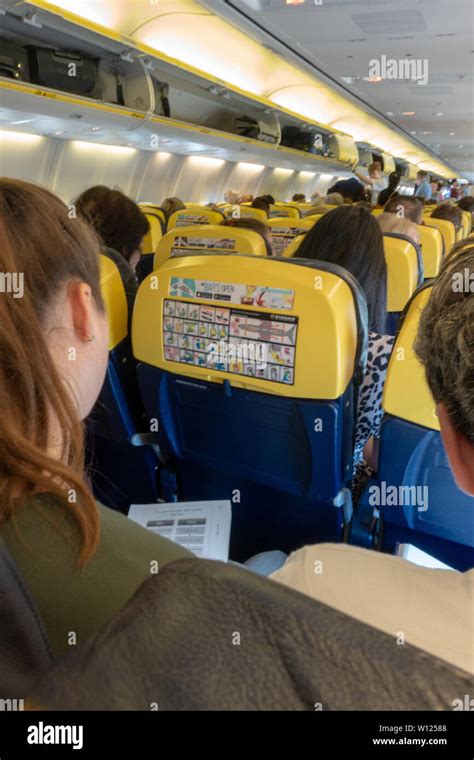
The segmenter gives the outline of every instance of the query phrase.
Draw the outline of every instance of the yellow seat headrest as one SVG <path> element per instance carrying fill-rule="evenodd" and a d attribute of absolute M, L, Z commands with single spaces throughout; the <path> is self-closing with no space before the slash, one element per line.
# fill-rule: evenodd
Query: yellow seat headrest
<path fill-rule="evenodd" d="M 383 235 L 385 259 L 387 268 L 387 312 L 401 312 L 418 286 L 419 282 L 419 263 L 417 250 L 413 242 L 391 235 Z"/>
<path fill-rule="evenodd" d="M 383 397 L 383 410 L 389 414 L 434 430 L 440 430 L 435 403 L 426 381 L 424 369 L 416 356 L 414 349 L 414 343 L 418 330 L 420 317 L 431 295 L 432 286 L 426 286 L 419 289 L 411 301 L 404 318 L 393 349 L 388 368 Z"/>
<path fill-rule="evenodd" d="M 224 219 L 221 212 L 214 211 L 204 207 L 190 207 L 176 212 L 171 215 L 168 221 L 167 230 L 169 231 L 177 227 L 186 227 L 198 225 L 217 224 Z"/>
<path fill-rule="evenodd" d="M 443 239 L 440 231 L 436 228 L 423 225 L 416 226 L 420 236 L 420 244 L 424 270 L 424 275 L 426 279 L 436 277 L 440 269 L 443 258 Z"/>
<path fill-rule="evenodd" d="M 182 228 L 176 228 L 167 233 L 159 242 L 155 255 L 154 264 L 154 269 L 159 269 L 171 257 L 193 254 L 197 254 L 202 251 L 210 251 L 226 254 L 238 253 L 259 256 L 267 256 L 265 241 L 261 234 L 253 230 L 238 227 L 219 225 L 207 225 Z"/>
<path fill-rule="evenodd" d="M 312 228 L 315 222 L 315 217 L 309 217 L 305 219 L 281 218 L 269 219 L 268 224 L 272 235 L 273 247 L 273 252 L 275 256 L 286 256 L 286 250 L 289 244 L 298 236 L 305 233 Z"/>
<path fill-rule="evenodd" d="M 157 368 L 190 378 L 222 383 L 226 380 L 233 386 L 289 397 L 320 399 L 337 399 L 344 393 L 359 361 L 360 344 L 358 313 L 353 291 L 346 278 L 326 269 L 300 265 L 272 257 L 196 255 L 170 259 L 141 283 L 135 304 L 132 333 L 133 349 L 136 359 Z M 226 352 L 230 363 L 224 360 Z"/>
<path fill-rule="evenodd" d="M 125 290 L 118 266 L 107 256 L 101 253 L 100 258 L 100 283 L 101 291 L 108 319 L 109 337 L 109 351 L 113 350 L 128 334 L 128 305 Z"/>

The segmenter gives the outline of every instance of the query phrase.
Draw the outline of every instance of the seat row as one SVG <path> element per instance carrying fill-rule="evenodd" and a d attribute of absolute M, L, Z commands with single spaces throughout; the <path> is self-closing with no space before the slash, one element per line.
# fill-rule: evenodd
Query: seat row
<path fill-rule="evenodd" d="M 110 359 L 105 386 L 89 423 L 91 449 L 95 460 L 94 489 L 101 500 L 126 512 L 130 504 L 139 502 L 229 499 L 232 504 L 231 558 L 241 561 L 256 552 L 276 548 L 289 551 L 305 543 L 347 540 L 392 551 L 398 542 L 410 540 L 454 567 L 464 568 L 474 543 L 466 521 L 465 496 L 457 489 L 446 462 L 433 401 L 411 347 L 420 312 L 430 294 L 430 282 L 417 289 L 405 309 L 390 362 L 385 389 L 379 479 L 375 484 L 382 491 L 390 486 L 416 496 L 400 510 L 381 502 L 376 509 L 365 496 L 354 516 L 351 491 L 357 398 L 367 356 L 367 310 L 364 295 L 352 275 L 334 264 L 295 258 L 274 258 L 190 250 L 170 257 L 141 283 L 133 311 L 131 337 L 128 333 L 128 306 L 119 271 L 113 262 L 102 256 L 102 286 L 110 323 Z M 426 510 L 420 510 L 416 490 L 429 484 L 430 501 Z"/>

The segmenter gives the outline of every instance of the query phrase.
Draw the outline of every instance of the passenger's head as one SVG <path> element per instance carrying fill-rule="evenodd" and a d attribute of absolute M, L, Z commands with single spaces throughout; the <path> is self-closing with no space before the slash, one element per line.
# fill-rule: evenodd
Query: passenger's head
<path fill-rule="evenodd" d="M 236 203 L 239 204 L 247 203 L 251 203 L 253 199 L 253 195 L 249 194 L 245 194 L 238 197 Z"/>
<path fill-rule="evenodd" d="M 458 208 L 462 211 L 467 211 L 474 214 L 474 197 L 470 196 L 466 196 L 458 201 L 457 204 Z"/>
<path fill-rule="evenodd" d="M 384 212 L 389 213 L 396 214 L 399 218 L 403 218 L 411 221 L 417 224 L 421 224 L 424 206 L 422 201 L 418 198 L 414 196 L 409 196 L 399 195 L 388 201 L 384 208 Z"/>
<path fill-rule="evenodd" d="M 64 203 L 48 191 L 23 181 L 0 179 L 0 272 L 12 274 L 10 285 L 23 287 L 0 293 L 0 394 L 2 411 L 0 418 L 0 522 L 6 520 L 35 494 L 46 492 L 56 494 L 77 524 L 82 535 L 81 561 L 90 557 L 98 543 L 98 521 L 96 505 L 84 479 L 83 430 L 81 424 L 94 405 L 105 377 L 108 355 L 108 328 L 100 288 L 99 258 L 100 242 L 94 230 L 80 217 L 71 219 Z"/>
<path fill-rule="evenodd" d="M 336 192 L 332 192 L 325 196 L 324 200 L 325 204 L 335 206 L 340 206 L 344 204 L 344 198 L 340 193 Z"/>
<path fill-rule="evenodd" d="M 239 195 L 236 191 L 230 190 L 224 194 L 224 201 L 229 204 L 234 204 L 236 203 L 239 196 Z"/>
<path fill-rule="evenodd" d="M 77 212 L 95 228 L 104 246 L 111 248 L 120 253 L 128 262 L 134 272 L 140 260 L 143 240 L 149 229 L 149 223 L 145 215 L 137 205 L 119 190 L 113 190 L 105 186 L 95 186 L 83 192 L 75 201 Z"/>
<path fill-rule="evenodd" d="M 468 245 L 455 256 L 446 259 L 434 284 L 430 299 L 421 317 L 418 335 L 415 346 L 416 351 L 425 368 L 427 381 L 435 400 L 444 444 L 458 487 L 474 496 L 474 294 L 466 284 L 466 272 L 474 273 L 474 245 Z"/>
<path fill-rule="evenodd" d="M 403 235 L 413 240 L 413 242 L 419 245 L 420 241 L 420 233 L 417 225 L 408 219 L 400 218 L 395 214 L 384 212 L 376 217 L 383 234 L 394 234 Z"/>
<path fill-rule="evenodd" d="M 185 210 L 186 207 L 179 197 L 168 197 L 162 202 L 161 207 L 165 215 L 166 221 L 168 221 L 171 216 L 178 211 Z"/>
<path fill-rule="evenodd" d="M 266 197 L 260 196 L 252 200 L 251 207 L 256 209 L 263 210 L 268 216 L 270 209 L 270 205 Z"/>
<path fill-rule="evenodd" d="M 302 203 L 306 202 L 306 198 L 305 194 L 299 193 L 297 193 L 292 196 L 292 202 L 298 203 Z"/>
<path fill-rule="evenodd" d="M 421 170 L 417 172 L 416 179 L 418 183 L 419 185 L 427 180 L 428 180 L 429 176 L 428 172 Z"/>
<path fill-rule="evenodd" d="M 431 217 L 437 219 L 441 219 L 449 221 L 453 223 L 457 232 L 462 226 L 462 211 L 455 205 L 449 202 L 445 202 L 441 204 L 432 212 Z"/>
<path fill-rule="evenodd" d="M 315 204 L 320 197 L 321 195 L 317 190 L 310 195 L 309 202 L 315 205 Z"/>
<path fill-rule="evenodd" d="M 383 334 L 385 329 L 386 317 L 386 268 L 382 234 L 375 218 L 367 209 L 353 205 L 332 210 L 321 218 L 306 235 L 297 252 L 297 256 L 335 263 L 351 272 L 359 282 L 366 295 L 369 315 L 369 330 Z"/>
<path fill-rule="evenodd" d="M 222 213 L 222 209 L 218 207 L 215 203 L 211 202 L 208 202 L 205 207 L 212 211 Z"/>
<path fill-rule="evenodd" d="M 388 175 L 388 185 L 389 189 L 395 190 L 397 188 L 400 181 L 400 173 L 396 171 L 393 172 Z"/>
<path fill-rule="evenodd" d="M 265 223 L 257 219 L 241 217 L 237 219 L 229 218 L 220 223 L 220 225 L 230 227 L 235 227 L 243 229 L 248 229 L 258 233 L 264 239 L 267 255 L 272 257 L 273 253 L 273 242 L 270 229 Z"/>
<path fill-rule="evenodd" d="M 275 204 L 275 197 L 269 194 L 266 194 L 259 197 L 266 199 L 270 206 Z"/>
<path fill-rule="evenodd" d="M 370 178 L 375 179 L 380 179 L 382 175 L 381 166 L 380 162 L 376 161 L 369 165 L 368 171 Z"/>

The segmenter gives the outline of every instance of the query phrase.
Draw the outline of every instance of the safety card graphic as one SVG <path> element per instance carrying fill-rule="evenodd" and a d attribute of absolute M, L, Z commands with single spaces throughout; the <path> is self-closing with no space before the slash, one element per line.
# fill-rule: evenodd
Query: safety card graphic
<path fill-rule="evenodd" d="M 166 360 L 270 381 L 290 385 L 294 384 L 295 361 L 297 338 L 298 318 L 293 316 L 262 312 L 251 312 L 240 309 L 206 305 L 180 300 L 165 299 L 163 307 L 163 336 L 164 356 Z"/>

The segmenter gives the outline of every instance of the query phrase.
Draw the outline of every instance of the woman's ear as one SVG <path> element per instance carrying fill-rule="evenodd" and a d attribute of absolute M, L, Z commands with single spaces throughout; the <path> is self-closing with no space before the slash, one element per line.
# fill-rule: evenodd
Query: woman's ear
<path fill-rule="evenodd" d="M 456 482 L 460 489 L 469 494 L 474 496 L 474 445 L 463 435 L 455 429 L 451 418 L 444 403 L 440 403 L 437 407 L 437 412 L 440 423 L 441 430 L 441 434 L 450 465 Z"/>
<path fill-rule="evenodd" d="M 83 342 L 89 342 L 95 339 L 94 328 L 93 295 L 90 287 L 87 283 L 74 281 L 68 285 L 68 296 L 71 308 L 72 320 L 75 333 L 78 339 Z"/>

